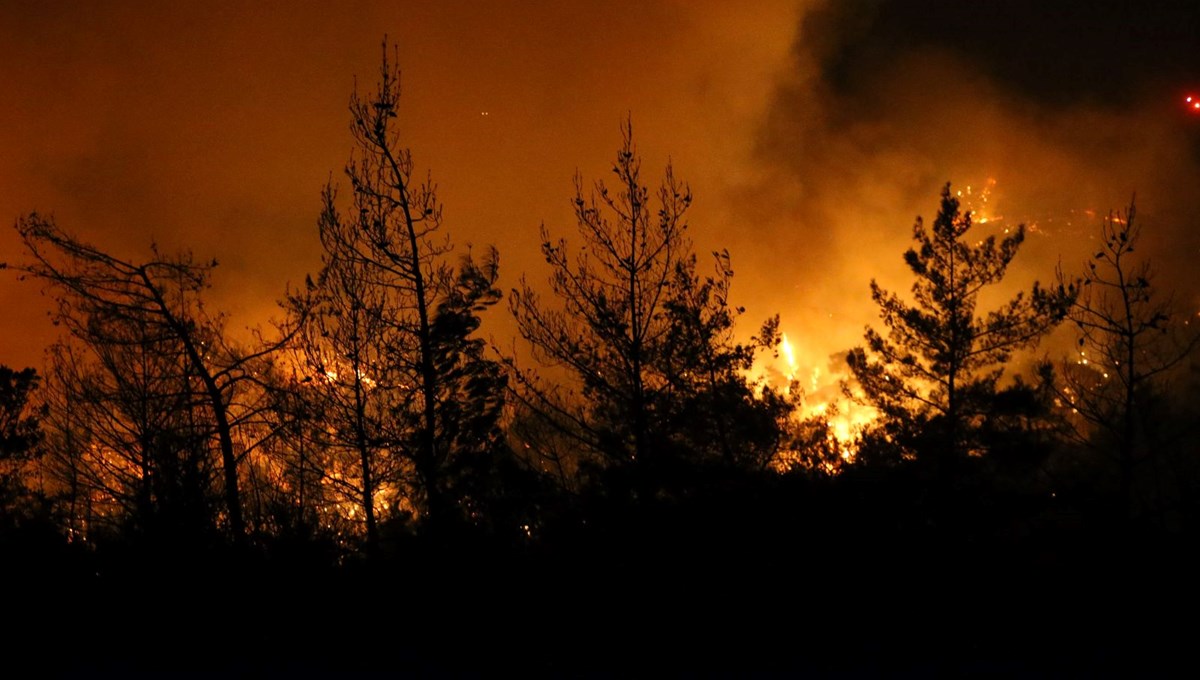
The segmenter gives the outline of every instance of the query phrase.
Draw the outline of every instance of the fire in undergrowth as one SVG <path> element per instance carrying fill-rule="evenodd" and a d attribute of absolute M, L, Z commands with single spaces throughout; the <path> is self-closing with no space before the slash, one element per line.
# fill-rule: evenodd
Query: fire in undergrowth
<path fill-rule="evenodd" d="M 861 400 L 861 393 L 855 393 L 855 382 L 846 361 L 847 350 L 830 353 L 806 342 L 798 336 L 796 341 L 782 332 L 776 354 L 757 367 L 758 376 L 765 384 L 790 394 L 800 390 L 800 404 L 796 417 L 799 422 L 821 420 L 827 424 L 827 439 L 843 462 L 854 460 L 860 436 L 878 417 L 878 411 Z M 975 224 L 987 225 L 986 231 L 1007 235 L 1013 228 L 995 208 L 994 194 L 998 183 L 994 177 L 988 177 L 983 183 L 963 185 L 955 192 L 963 210 L 970 213 Z M 787 467 L 795 463 L 796 456 L 784 455 L 782 466 Z M 820 339 L 822 328 L 812 328 L 813 337 Z M 848 391 L 855 394 L 859 399 L 849 395 Z"/>
<path fill-rule="evenodd" d="M 848 462 L 853 460 L 859 435 L 876 417 L 875 410 L 847 396 L 844 387 L 851 377 L 844 353 L 823 357 L 818 353 L 792 342 L 786 333 L 782 333 L 777 354 L 760 368 L 761 378 L 766 384 L 790 394 L 795 390 L 801 391 L 801 405 L 796 417 L 801 421 L 820 419 L 828 423 L 828 437 L 842 460 Z M 784 466 L 790 465 L 792 461 L 786 459 Z"/>
<path fill-rule="evenodd" d="M 855 383 L 846 361 L 846 349 L 830 353 L 828 342 L 835 314 L 807 315 L 804 334 L 782 334 L 774 356 L 766 356 L 756 363 L 753 376 L 757 381 L 788 394 L 798 394 L 800 406 L 795 416 L 799 422 L 825 418 L 829 442 L 844 461 L 853 461 L 860 434 L 879 417 L 875 409 L 846 395 L 845 385 L 854 391 Z M 972 233 L 981 240 L 990 236 L 1005 238 L 1024 226 L 1027 233 L 1066 249 L 1089 243 L 1099 220 L 1104 218 L 1105 211 L 1085 207 L 1034 213 L 1008 200 L 1003 201 L 1005 209 L 1013 219 L 1008 219 L 997 209 L 998 197 L 1004 197 L 996 178 L 990 176 L 983 182 L 959 185 L 955 192 L 962 211 L 969 213 L 976 228 Z M 1095 358 L 1080 352 L 1076 362 L 1081 370 L 1095 370 L 1095 380 L 1106 381 L 1114 374 L 1112 367 L 1099 367 Z M 782 455 L 782 469 L 796 464 L 805 452 L 793 451 Z M 888 287 L 903 296 L 911 283 L 891 280 Z M 863 322 L 886 334 L 886 329 L 874 313 Z M 1019 374 L 1024 370 L 1015 361 L 1004 367 L 1007 375 Z M 1199 94 L 1187 102 L 1200 116 L 1200 98 Z M 1120 221 L 1120 216 L 1112 215 L 1108 219 Z"/>

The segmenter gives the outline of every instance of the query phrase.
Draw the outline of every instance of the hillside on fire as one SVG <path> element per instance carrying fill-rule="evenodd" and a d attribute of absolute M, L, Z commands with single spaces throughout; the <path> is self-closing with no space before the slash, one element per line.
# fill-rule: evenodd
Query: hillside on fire
<path fill-rule="evenodd" d="M 463 139 L 422 131 L 408 99 L 460 96 L 401 85 L 405 52 L 393 37 L 372 45 L 339 104 L 341 157 L 305 189 L 299 225 L 221 250 L 273 197 L 243 166 L 228 166 L 238 196 L 209 230 L 94 227 L 78 205 L 16 211 L 0 255 L 10 321 L 0 327 L 0 583 L 8 594 L 0 662 L 57 676 L 1169 675 L 1191 645 L 1195 627 L 1175 623 L 1200 601 L 1200 284 L 1195 210 L 1200 134 L 1192 103 L 1199 93 L 1172 93 L 1169 122 L 1136 124 L 1105 108 L 1069 109 L 1007 68 L 989 70 L 991 43 L 952 60 L 933 42 L 900 40 L 876 22 L 899 21 L 901 3 L 764 3 L 788 5 L 791 31 L 662 93 L 738 92 L 716 120 L 735 130 L 757 105 L 755 133 L 718 141 L 693 181 L 687 161 L 703 157 L 698 121 L 679 160 L 668 145 L 679 131 L 652 113 L 646 125 L 636 109 L 620 111 L 604 130 L 605 155 L 545 160 L 583 147 L 547 134 L 521 152 L 516 128 L 501 128 L 522 106 L 471 103 Z M 907 73 L 936 73 L 955 123 L 1044 149 L 1026 161 L 1004 143 L 944 130 L 948 120 L 898 95 L 890 112 L 874 112 L 863 89 L 898 94 L 880 81 L 878 48 L 902 46 Z M 735 66 L 769 49 L 790 76 L 775 74 L 772 88 L 738 89 Z M 142 209 L 116 213 L 97 201 L 96 222 L 159 219 L 143 200 L 155 182 L 112 189 Z M 740 15 L 700 9 L 691 29 L 733 45 Z M 487 182 L 466 186 L 441 179 L 455 159 L 495 164 Z M 97 191 L 81 178 L 25 163 L 68 196 Z M 599 77 L 587 58 L 572 67 L 512 56 L 534 72 Z M 97 141 L 92 159 L 119 174 L 130 156 Z M 1013 103 L 982 113 L 975 94 L 1008 94 Z M 1088 179 L 1095 158 L 1140 159 Z M 520 103 L 538 111 L 557 111 L 565 94 Z M 211 171 L 202 145 L 189 145 L 197 177 Z M 688 53 L 676 45 L 652 62 L 668 70 Z M 556 209 L 540 215 L 542 191 L 557 191 Z M 1094 193 L 1133 178 L 1098 206 Z M 496 199 L 488 181 L 521 188 Z M 483 227 L 464 226 L 459 199 Z M 297 165 L 310 161 L 300 143 L 289 148 Z M 50 330 L 20 320 L 44 312 Z"/>

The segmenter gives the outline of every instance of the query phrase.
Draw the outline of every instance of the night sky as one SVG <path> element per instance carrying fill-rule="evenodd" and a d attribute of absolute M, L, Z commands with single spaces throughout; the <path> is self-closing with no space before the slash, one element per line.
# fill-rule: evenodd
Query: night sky
<path fill-rule="evenodd" d="M 546 277 L 537 247 L 539 224 L 570 237 L 572 178 L 577 169 L 588 180 L 605 176 L 620 140 L 619 124 L 631 114 L 647 182 L 656 182 L 668 157 L 696 195 L 690 231 L 700 253 L 725 246 L 734 255 L 734 302 L 747 306 L 746 333 L 775 311 L 807 362 L 856 344 L 875 317 L 867 287 L 872 275 L 894 290 L 909 285 L 901 258 L 915 215 L 933 216 L 940 185 L 992 187 L 985 206 L 994 230 L 1026 221 L 1036 226 L 1013 268 L 1012 286 L 1050 278 L 1060 258 L 1069 270 L 1081 261 L 1105 211 L 1122 207 L 1136 190 L 1148 248 L 1168 283 L 1196 302 L 1200 125 L 1181 105 L 1190 88 L 1200 89 L 1200 7 L 1197 3 L 868 1 L 835 2 L 634 0 L 561 2 L 205 3 L 190 9 L 149 2 L 74 3 L 4 2 L 0 6 L 0 213 L 11 221 L 31 210 L 54 214 L 62 227 L 125 257 L 144 256 L 152 239 L 167 251 L 183 248 L 220 261 L 212 300 L 237 328 L 266 322 L 285 287 L 320 267 L 316 225 L 321 185 L 340 176 L 351 149 L 346 104 L 355 82 L 371 86 L 384 33 L 398 45 L 404 81 L 401 124 L 420 174 L 431 173 L 446 206 L 445 228 L 458 245 L 494 243 L 500 250 L 503 287 Z M 36 283 L 18 283 L 12 271 L 0 275 L 5 332 L 0 334 L 0 364 L 37 366 L 54 333 Z M 21 260 L 14 230 L 0 230 L 0 262 Z M 485 327 L 504 346 L 512 326 L 498 309 Z"/>

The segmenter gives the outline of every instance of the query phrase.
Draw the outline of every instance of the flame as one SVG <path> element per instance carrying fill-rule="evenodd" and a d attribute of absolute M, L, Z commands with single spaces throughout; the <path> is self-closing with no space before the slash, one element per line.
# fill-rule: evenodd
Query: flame
<path fill-rule="evenodd" d="M 829 438 L 844 461 L 853 461 L 859 436 L 879 418 L 878 411 L 863 403 L 861 392 L 848 397 L 844 385 L 854 390 L 855 386 L 843 354 L 827 355 L 806 347 L 805 336 L 792 327 L 793 334 L 781 333 L 777 355 L 755 366 L 758 379 L 788 394 L 798 385 L 804 388 L 803 400 L 795 416 L 797 421 L 824 418 Z M 1018 223 L 1027 225 L 1029 232 L 1044 236 L 1057 235 L 1066 238 L 1086 238 L 1084 229 L 1090 229 L 1105 212 L 1087 208 L 1070 209 L 1066 214 L 1057 213 L 1023 217 L 1018 210 L 1009 221 L 997 210 L 1002 194 L 996 177 L 988 177 L 984 182 L 961 185 L 954 191 L 963 210 L 970 213 L 981 234 L 991 234 L 1001 238 L 1016 231 Z M 1096 380 L 1102 382 L 1115 379 L 1120 362 L 1110 362 L 1080 351 L 1073 361 L 1082 370 L 1093 372 Z M 785 453 L 776 468 L 784 469 L 802 460 L 801 451 Z M 1200 94 L 1187 97 L 1186 104 L 1200 116 Z M 815 338 L 824 329 L 813 325 L 807 331 Z M 1184 322 L 1200 321 L 1199 311 L 1194 318 Z M 1072 399 L 1068 398 L 1065 405 L 1070 407 Z"/>
<path fill-rule="evenodd" d="M 790 393 L 799 377 L 803 375 L 804 399 L 796 417 L 798 421 L 821 419 L 826 422 L 828 439 L 844 462 L 853 462 L 859 437 L 879 416 L 877 410 L 863 402 L 861 392 L 847 394 L 847 385 L 853 393 L 854 383 L 843 353 L 828 356 L 804 349 L 803 342 L 795 342 L 785 333 L 781 333 L 778 355 L 759 369 L 760 375 L 767 383 Z M 1004 224 L 1005 217 L 995 210 L 995 197 L 998 181 L 995 177 L 988 177 L 982 184 L 967 184 L 955 192 L 964 210 L 970 213 L 974 222 L 979 225 L 991 225 L 989 229 L 1007 234 L 1013 230 Z M 799 458 L 799 451 L 785 456 L 781 466 L 785 468 Z M 823 464 L 830 473 L 838 471 Z M 1200 105 L 1200 97 L 1195 102 Z"/>
<path fill-rule="evenodd" d="M 845 394 L 843 386 L 851 377 L 842 355 L 822 358 L 792 342 L 786 333 L 781 333 L 778 353 L 775 357 L 756 368 L 759 380 L 788 394 L 802 382 L 797 378 L 803 375 L 804 400 L 795 417 L 798 422 L 820 419 L 827 423 L 829 440 L 843 461 L 850 462 L 855 458 L 857 438 L 864 428 L 876 419 L 877 415 L 874 409 L 856 402 Z M 781 457 L 778 469 L 786 469 L 800 459 L 800 452 L 785 452 Z M 826 472 L 833 473 L 837 470 L 824 465 Z"/>
<path fill-rule="evenodd" d="M 377 382 L 360 370 L 357 374 L 361 382 L 368 390 L 374 388 Z M 330 369 L 326 369 L 324 372 L 324 380 L 328 383 L 337 383 L 339 379 L 339 375 L 337 371 Z"/>
<path fill-rule="evenodd" d="M 788 370 L 786 374 L 789 380 L 793 379 L 796 371 L 796 362 L 793 348 L 785 332 L 781 334 L 780 350 L 784 358 Z"/>

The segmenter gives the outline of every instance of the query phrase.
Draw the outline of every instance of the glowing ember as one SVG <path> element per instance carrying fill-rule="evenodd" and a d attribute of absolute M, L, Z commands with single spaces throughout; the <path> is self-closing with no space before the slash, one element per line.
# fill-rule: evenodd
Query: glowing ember
<path fill-rule="evenodd" d="M 1185 106 L 1188 111 L 1193 114 L 1200 115 L 1200 95 L 1188 95 L 1185 99 Z"/>
<path fill-rule="evenodd" d="M 968 184 L 965 189 L 957 191 L 957 196 L 961 201 L 964 208 L 970 212 L 973 221 L 977 224 L 984 224 L 1004 221 L 1004 217 L 993 212 L 989 203 L 997 183 L 996 178 L 988 178 L 982 187 L 973 186 Z"/>

